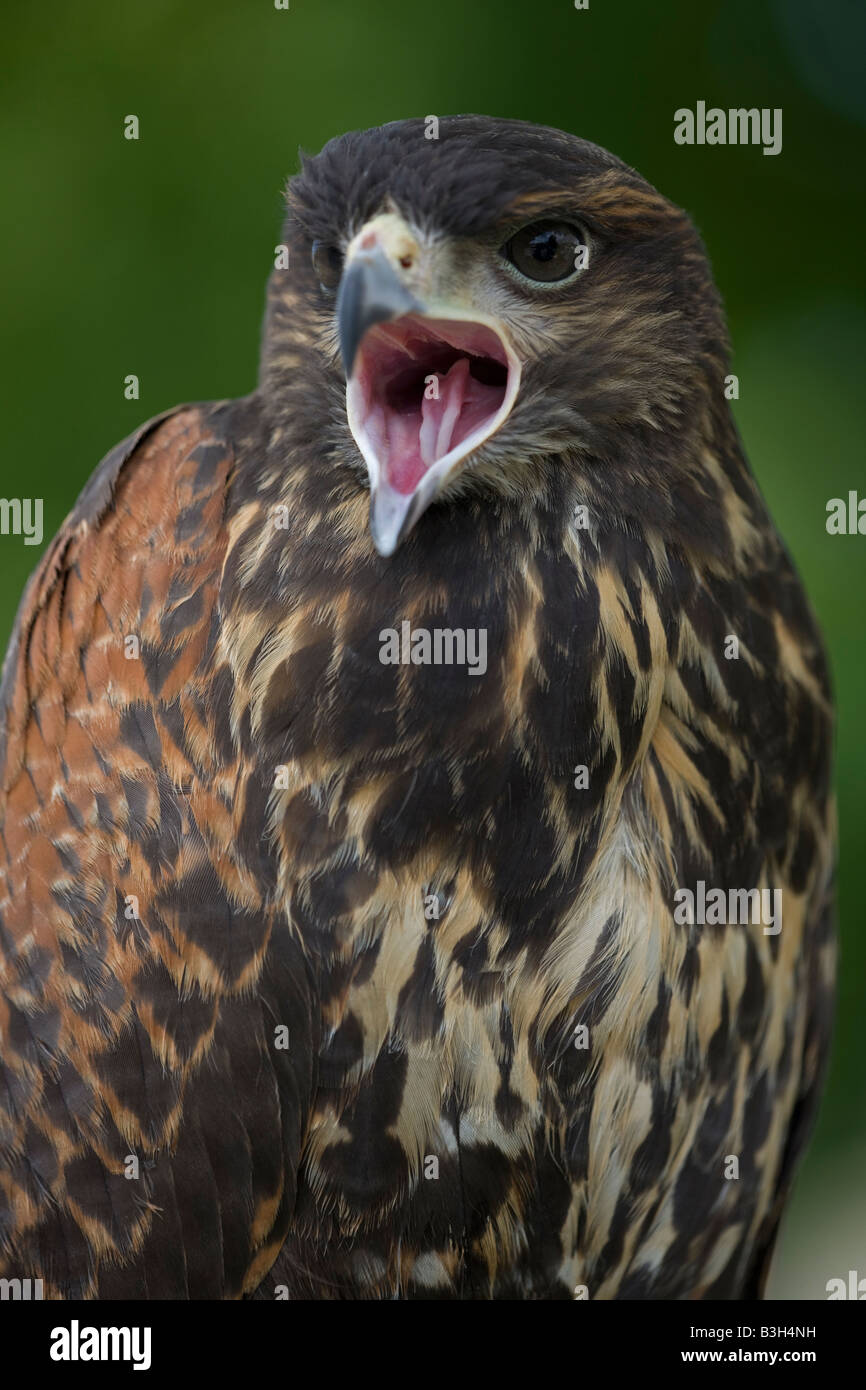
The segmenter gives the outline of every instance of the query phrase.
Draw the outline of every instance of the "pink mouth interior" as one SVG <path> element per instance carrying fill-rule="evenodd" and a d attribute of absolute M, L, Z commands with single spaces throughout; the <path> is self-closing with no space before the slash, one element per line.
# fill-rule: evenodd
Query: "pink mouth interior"
<path fill-rule="evenodd" d="M 496 415 L 504 401 L 508 378 L 508 364 L 504 346 L 494 331 L 477 323 L 416 318 L 410 315 L 374 327 L 363 337 L 356 374 L 362 393 L 362 423 L 386 480 L 397 493 L 411 495 L 428 469 Z"/>

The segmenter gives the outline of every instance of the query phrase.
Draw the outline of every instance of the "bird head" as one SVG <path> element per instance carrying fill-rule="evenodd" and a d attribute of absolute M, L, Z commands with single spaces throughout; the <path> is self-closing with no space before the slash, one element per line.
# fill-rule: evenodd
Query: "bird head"
<path fill-rule="evenodd" d="M 347 248 L 336 302 L 336 317 L 347 380 L 347 419 L 356 443 L 368 466 L 371 494 L 371 531 L 379 552 L 387 556 L 470 456 L 498 431 L 514 407 L 523 366 L 499 308 L 495 285 L 482 289 L 484 263 L 461 264 L 452 242 L 427 238 L 397 210 L 383 212 L 366 223 Z"/>
<path fill-rule="evenodd" d="M 710 385 L 721 380 L 725 355 L 725 327 L 701 243 L 688 218 L 628 167 L 602 149 L 552 129 L 482 116 L 404 121 L 334 139 L 290 181 L 285 236 L 289 265 L 272 276 L 265 348 L 265 383 L 274 402 L 291 396 L 294 428 L 317 435 L 324 452 L 365 468 L 370 492 L 370 528 L 379 554 L 390 556 L 434 502 L 457 506 L 468 493 L 494 500 L 543 498 L 565 473 L 626 470 L 640 457 L 643 475 L 669 490 L 685 435 L 693 435 Z"/>

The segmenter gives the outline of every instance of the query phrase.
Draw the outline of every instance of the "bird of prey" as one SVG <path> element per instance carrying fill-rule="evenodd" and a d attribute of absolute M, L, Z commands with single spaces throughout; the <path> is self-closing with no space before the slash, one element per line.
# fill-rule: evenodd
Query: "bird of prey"
<path fill-rule="evenodd" d="M 830 1032 L 834 973 L 831 706 L 822 638 L 750 471 L 726 399 L 727 329 L 704 249 L 689 218 L 616 157 L 576 137 L 523 122 L 464 116 L 399 122 L 334 139 L 289 182 L 283 244 L 270 280 L 259 387 L 245 399 L 180 407 L 146 424 L 99 465 L 26 589 L 4 671 L 0 913 L 0 1274 L 42 1280 L 46 1299 L 745 1299 L 759 1297 L 783 1206 L 817 1106 Z"/>

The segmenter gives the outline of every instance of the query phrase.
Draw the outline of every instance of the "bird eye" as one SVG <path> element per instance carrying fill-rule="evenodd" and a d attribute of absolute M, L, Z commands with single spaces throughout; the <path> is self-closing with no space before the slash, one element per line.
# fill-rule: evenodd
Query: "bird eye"
<path fill-rule="evenodd" d="M 526 226 L 515 234 L 502 249 L 502 254 L 523 275 L 532 281 L 553 282 L 567 279 L 586 266 L 588 250 L 584 236 L 575 226 L 563 222 L 543 221 Z"/>
<path fill-rule="evenodd" d="M 314 241 L 312 248 L 312 258 L 314 269 L 322 287 L 326 290 L 331 291 L 335 289 L 339 283 L 343 267 L 343 255 L 339 248 L 320 241 Z"/>

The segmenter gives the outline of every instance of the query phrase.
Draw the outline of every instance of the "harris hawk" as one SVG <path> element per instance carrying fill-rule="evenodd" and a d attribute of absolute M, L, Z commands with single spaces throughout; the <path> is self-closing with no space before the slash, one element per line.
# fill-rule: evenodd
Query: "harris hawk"
<path fill-rule="evenodd" d="M 392 124 L 332 140 L 288 185 L 285 261 L 270 278 L 259 387 L 245 399 L 177 408 L 151 421 L 106 456 L 46 553 L 22 601 L 3 676 L 0 846 L 0 1275 L 43 1279 L 46 1298 L 657 1299 L 759 1297 L 783 1204 L 814 1116 L 828 1045 L 833 996 L 831 706 L 822 643 L 799 581 L 750 472 L 726 399 L 727 329 L 702 244 L 689 218 L 616 157 L 569 134 L 516 121 L 470 116 Z"/>

